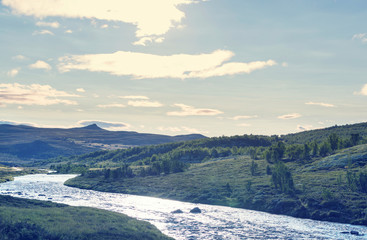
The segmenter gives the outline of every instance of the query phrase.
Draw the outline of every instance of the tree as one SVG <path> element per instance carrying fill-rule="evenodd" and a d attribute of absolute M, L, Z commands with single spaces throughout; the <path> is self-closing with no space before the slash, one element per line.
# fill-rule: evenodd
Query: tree
<path fill-rule="evenodd" d="M 292 175 L 291 173 L 284 163 L 280 161 L 278 161 L 275 165 L 273 170 L 272 171 L 271 182 L 274 186 L 275 188 L 280 190 L 281 192 L 288 193 L 293 192 L 294 188 L 294 184 Z"/>
<path fill-rule="evenodd" d="M 350 141 L 352 145 L 353 146 L 357 145 L 359 143 L 360 139 L 360 135 L 357 133 L 355 134 L 351 134 Z"/>
<path fill-rule="evenodd" d="M 310 150 L 311 150 L 308 144 L 306 142 L 303 147 L 302 159 L 303 158 L 305 160 L 309 160 L 310 158 Z"/>
<path fill-rule="evenodd" d="M 256 175 L 257 169 L 258 169 L 258 165 L 254 160 L 251 162 L 250 171 L 252 176 Z"/>
<path fill-rule="evenodd" d="M 333 133 L 334 134 L 329 135 L 328 140 L 332 151 L 334 151 L 338 149 L 339 147 L 340 139 L 337 134 Z"/>
<path fill-rule="evenodd" d="M 329 142 L 323 142 L 320 147 L 319 152 L 320 156 L 324 157 L 331 152 L 331 148 Z"/>

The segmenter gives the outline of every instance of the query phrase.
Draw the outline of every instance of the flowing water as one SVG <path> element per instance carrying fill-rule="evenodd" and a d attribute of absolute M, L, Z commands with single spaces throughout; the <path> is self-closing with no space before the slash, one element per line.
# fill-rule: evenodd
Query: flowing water
<path fill-rule="evenodd" d="M 64 186 L 63 183 L 76 175 L 53 175 L 37 174 L 17 177 L 11 182 L 0 184 L 0 193 L 18 197 L 51 201 L 76 206 L 89 206 L 123 213 L 132 217 L 150 222 L 164 233 L 176 239 L 296 239 L 367 239 L 367 227 L 294 218 L 280 215 L 274 215 L 261 212 L 226 207 L 201 204 L 195 204 L 177 201 L 155 198 L 113 193 L 106 193 L 89 190 L 85 190 Z M 343 234 L 344 231 L 357 231 L 366 236 L 357 236 L 349 234 Z M 199 207 L 203 213 L 195 214 L 189 212 L 195 207 Z M 176 214 L 170 212 L 181 208 L 184 213 Z"/>

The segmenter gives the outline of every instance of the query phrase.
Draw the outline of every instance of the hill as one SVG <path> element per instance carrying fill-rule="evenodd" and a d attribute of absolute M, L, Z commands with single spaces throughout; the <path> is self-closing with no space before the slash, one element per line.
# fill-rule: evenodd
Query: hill
<path fill-rule="evenodd" d="M 349 125 L 282 136 L 261 136 L 249 135 L 200 139 L 184 142 L 131 148 L 123 150 L 101 151 L 66 159 L 67 164 L 53 165 L 52 168 L 65 173 L 74 171 L 82 173 L 80 177 L 67 181 L 67 185 L 101 191 L 117 192 L 153 196 L 186 201 L 230 206 L 257 210 L 306 218 L 367 225 L 367 162 L 367 141 L 363 123 L 354 125 Z"/>
<path fill-rule="evenodd" d="M 0 127 L 0 162 L 4 164 L 26 164 L 34 161 L 46 159 L 59 156 L 68 156 L 82 154 L 104 149 L 110 149 L 127 148 L 133 146 L 138 146 L 158 144 L 190 140 L 195 139 L 205 138 L 205 136 L 198 134 L 172 136 L 132 132 L 126 131 L 108 131 L 100 128 L 95 124 L 80 128 L 63 129 L 53 128 L 39 128 L 21 125 L 14 125 L 2 124 Z"/>
<path fill-rule="evenodd" d="M 104 239 L 106 240 L 129 239 L 145 239 L 158 240 L 173 239 L 164 235 L 155 227 L 149 223 L 137 220 L 122 214 L 96 209 L 84 207 L 75 207 L 49 202 L 23 199 L 0 195 L 0 239 L 4 239 L 21 240 L 25 239 L 30 240 L 83 240 L 87 239 L 94 240 Z"/>

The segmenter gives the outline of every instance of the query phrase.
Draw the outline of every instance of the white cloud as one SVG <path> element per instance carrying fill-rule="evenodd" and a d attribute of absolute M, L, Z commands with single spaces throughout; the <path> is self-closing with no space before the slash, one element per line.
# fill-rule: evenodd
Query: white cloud
<path fill-rule="evenodd" d="M 153 40 L 153 38 L 151 37 L 144 37 L 142 38 L 137 41 L 133 42 L 133 45 L 137 45 L 146 46 L 147 43 L 151 43 Z"/>
<path fill-rule="evenodd" d="M 181 132 L 182 130 L 181 128 L 177 127 L 158 127 L 157 130 L 162 131 L 177 132 Z"/>
<path fill-rule="evenodd" d="M 119 96 L 119 98 L 126 99 L 135 99 L 148 100 L 149 98 L 145 96 L 137 96 L 131 95 L 133 96 Z"/>
<path fill-rule="evenodd" d="M 138 100 L 136 101 L 131 100 L 127 102 L 129 106 L 138 107 L 161 107 L 164 105 L 157 101 Z"/>
<path fill-rule="evenodd" d="M 69 29 L 64 32 L 70 34 L 73 33 L 73 31 Z"/>
<path fill-rule="evenodd" d="M 367 33 L 361 33 L 353 35 L 352 39 L 354 40 L 358 39 L 356 40 L 361 40 L 363 44 L 364 43 L 367 43 Z"/>
<path fill-rule="evenodd" d="M 360 91 L 356 92 L 354 92 L 354 95 L 362 95 L 367 96 L 367 84 L 363 85 L 362 89 Z"/>
<path fill-rule="evenodd" d="M 3 0 L 2 4 L 11 8 L 13 13 L 36 17 L 41 19 L 47 17 L 86 18 L 106 21 L 118 21 L 133 24 L 137 26 L 136 37 L 141 38 L 148 36 L 159 36 L 163 35 L 173 28 L 177 28 L 186 14 L 177 8 L 180 5 L 197 3 L 201 0 L 137 0 L 131 1 L 109 0 L 100 1 L 80 0 L 65 0 L 61 1 L 49 0 L 39 0 L 35 1 L 23 0 Z"/>
<path fill-rule="evenodd" d="M 54 35 L 54 33 L 48 30 L 41 30 L 39 31 L 35 31 L 34 30 L 33 35 Z"/>
<path fill-rule="evenodd" d="M 94 124 L 98 125 L 101 128 L 112 131 L 120 131 L 129 129 L 131 126 L 131 125 L 126 123 L 120 122 L 114 122 L 99 120 L 82 120 L 78 122 L 78 125 L 85 126 L 92 125 L 90 124 Z"/>
<path fill-rule="evenodd" d="M 26 60 L 27 58 L 25 56 L 21 55 L 17 55 L 13 57 L 12 58 L 12 59 L 20 61 Z"/>
<path fill-rule="evenodd" d="M 83 88 L 77 88 L 76 91 L 79 92 L 84 93 L 85 91 L 85 89 Z"/>
<path fill-rule="evenodd" d="M 307 102 L 304 104 L 309 105 L 315 105 L 325 107 L 335 107 L 335 105 L 327 103 L 319 102 Z"/>
<path fill-rule="evenodd" d="M 59 28 L 60 26 L 61 25 L 57 22 L 45 22 L 39 21 L 35 24 L 37 25 L 35 26 L 44 27 Z"/>
<path fill-rule="evenodd" d="M 63 91 L 59 91 L 55 89 L 48 85 L 33 84 L 29 85 L 24 85 L 15 83 L 13 84 L 0 84 L 0 102 L 4 104 L 9 104 L 32 105 L 44 105 L 42 106 L 58 104 L 74 105 L 78 104 L 74 101 L 64 99 L 62 98 L 69 97 L 78 97 L 78 95 L 70 94 Z"/>
<path fill-rule="evenodd" d="M 208 132 L 201 131 L 194 128 L 186 127 L 187 126 L 175 127 L 163 127 L 161 126 L 156 129 L 163 132 L 172 132 L 176 133 L 180 132 L 184 132 L 192 134 L 194 133 L 199 134 L 199 133 L 203 134 Z"/>
<path fill-rule="evenodd" d="M 248 119 L 258 118 L 258 115 L 254 115 L 248 116 L 250 115 L 245 115 L 243 116 L 236 116 L 231 119 L 235 120 Z"/>
<path fill-rule="evenodd" d="M 103 29 L 105 29 L 109 27 L 109 25 L 108 24 L 104 24 L 100 27 Z"/>
<path fill-rule="evenodd" d="M 43 61 L 39 60 L 34 63 L 30 65 L 29 64 L 29 68 L 34 69 L 41 69 L 50 70 L 51 68 L 51 66 L 47 63 Z"/>
<path fill-rule="evenodd" d="M 18 76 L 18 74 L 20 70 L 20 68 L 13 68 L 15 69 L 11 69 L 11 70 L 7 72 L 7 75 L 10 77 L 15 77 L 17 74 Z"/>
<path fill-rule="evenodd" d="M 280 65 L 282 65 L 282 67 L 288 67 L 288 63 L 286 62 L 284 62 Z"/>
<path fill-rule="evenodd" d="M 97 105 L 97 107 L 102 108 L 122 108 L 127 107 L 123 104 L 114 103 L 112 104 L 108 104 L 102 105 L 104 104 Z"/>
<path fill-rule="evenodd" d="M 157 55 L 133 52 L 128 52 L 120 51 L 110 54 L 71 55 L 60 58 L 58 67 L 61 72 L 67 72 L 71 70 L 86 70 L 94 72 L 106 72 L 113 75 L 124 76 L 132 76 L 137 79 L 148 78 L 178 78 L 182 79 L 189 78 L 205 78 L 217 76 L 231 75 L 251 72 L 268 66 L 272 66 L 276 64 L 273 60 L 252 62 L 248 63 L 234 62 L 224 63 L 234 56 L 233 52 L 225 50 L 217 50 L 211 53 L 194 55 L 181 54 L 166 56 Z"/>
<path fill-rule="evenodd" d="M 301 117 L 302 115 L 298 113 L 292 113 L 290 114 L 289 114 L 278 116 L 278 119 L 286 119 L 284 120 L 289 119 L 293 119 Z"/>
<path fill-rule="evenodd" d="M 183 104 L 174 104 L 175 107 L 177 107 L 181 108 L 181 111 L 167 112 L 167 115 L 170 116 L 213 116 L 218 115 L 224 113 L 220 111 L 215 109 L 210 109 L 194 108 L 194 107 Z"/>

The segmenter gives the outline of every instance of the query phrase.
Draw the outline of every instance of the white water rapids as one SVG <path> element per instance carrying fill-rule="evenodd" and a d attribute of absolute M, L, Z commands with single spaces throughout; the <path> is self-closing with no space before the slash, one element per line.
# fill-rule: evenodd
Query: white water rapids
<path fill-rule="evenodd" d="M 66 180 L 76 176 L 74 175 L 53 175 L 37 174 L 17 177 L 11 182 L 0 184 L 0 194 L 32 199 L 45 200 L 76 206 L 89 206 L 122 213 L 138 219 L 150 222 L 167 235 L 177 239 L 213 239 L 217 240 L 224 239 L 367 239 L 367 227 L 294 218 L 285 216 L 234 208 L 201 204 L 195 204 L 177 201 L 131 195 L 99 192 L 68 187 L 63 185 Z M 357 231 L 366 236 L 358 236 L 340 233 L 344 231 Z M 195 214 L 188 212 L 195 207 L 199 207 L 203 213 Z M 184 212 L 176 215 L 170 212 L 180 209 Z"/>

